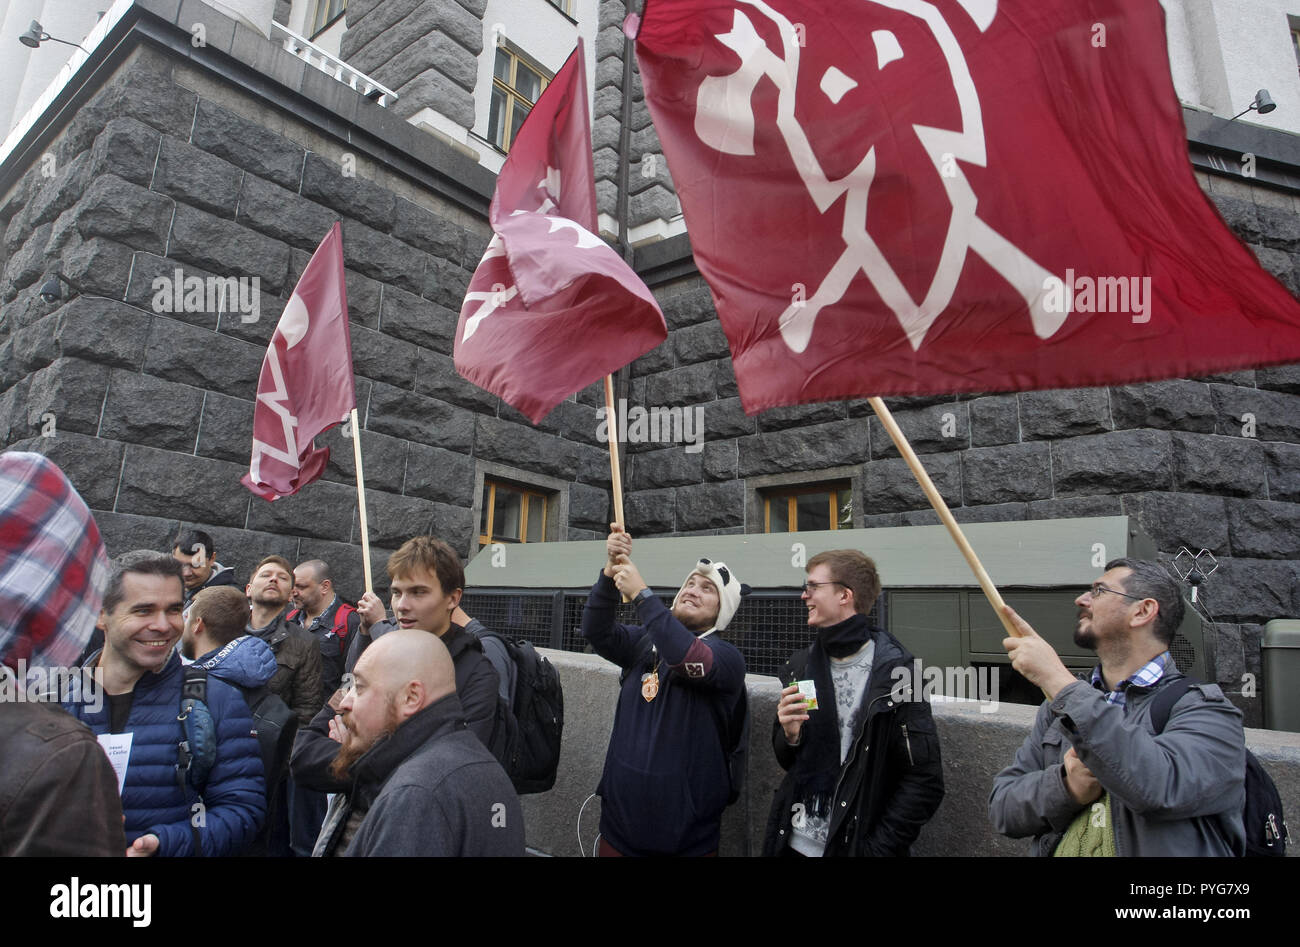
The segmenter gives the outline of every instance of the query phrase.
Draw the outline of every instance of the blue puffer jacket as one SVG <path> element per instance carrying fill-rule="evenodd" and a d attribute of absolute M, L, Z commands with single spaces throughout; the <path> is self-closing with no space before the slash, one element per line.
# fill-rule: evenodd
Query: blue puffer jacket
<path fill-rule="evenodd" d="M 235 687 L 257 687 L 265 683 L 275 671 L 274 655 L 264 642 L 246 636 L 209 671 L 207 702 L 215 722 L 218 744 L 216 758 L 202 795 L 203 809 L 196 808 L 200 796 L 188 784 L 183 791 L 177 780 L 177 748 L 184 735 L 178 718 L 184 670 L 179 655 L 173 654 L 159 673 L 147 673 L 137 682 L 126 728 L 133 736 L 122 800 L 127 843 L 149 833 L 160 839 L 160 856 L 195 855 L 191 823 L 195 819 L 204 856 L 239 855 L 262 827 L 266 808 L 263 767 L 249 707 Z M 88 725 L 97 736 L 109 732 L 110 712 L 107 700 L 100 711 L 91 713 L 84 702 L 72 701 L 65 708 Z M 98 653 L 86 662 L 90 668 L 98 663 Z"/>

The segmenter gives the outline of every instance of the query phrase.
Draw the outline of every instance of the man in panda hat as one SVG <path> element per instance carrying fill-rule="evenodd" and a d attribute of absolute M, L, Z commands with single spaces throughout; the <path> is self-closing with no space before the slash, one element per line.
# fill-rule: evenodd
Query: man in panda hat
<path fill-rule="evenodd" d="M 670 855 L 700 856 L 717 854 L 722 814 L 733 794 L 731 758 L 743 735 L 746 708 L 745 663 L 739 651 L 720 636 L 749 590 L 723 563 L 702 559 L 692 568 L 669 609 L 647 586 L 630 558 L 632 538 L 615 523 L 607 540 L 607 562 L 585 605 L 580 631 L 597 653 L 623 668 L 615 719 L 598 793 L 602 797 L 599 854 L 629 856 Z M 621 594 L 634 602 L 641 625 L 625 626 L 614 621 Z"/>

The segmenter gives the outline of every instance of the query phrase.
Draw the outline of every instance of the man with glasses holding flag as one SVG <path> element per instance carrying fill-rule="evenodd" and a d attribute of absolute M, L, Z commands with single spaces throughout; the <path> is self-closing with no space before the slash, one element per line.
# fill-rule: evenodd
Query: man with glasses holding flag
<path fill-rule="evenodd" d="M 1168 650 L 1185 612 L 1179 585 L 1158 562 L 1119 558 L 1108 563 L 1102 577 L 1075 600 L 1080 610 L 1074 641 L 1097 652 L 1099 663 L 1088 681 L 1076 679 L 1045 640 L 1008 607 L 1006 611 L 1022 636 L 1003 640 L 1014 668 L 1046 693 L 1032 731 L 1009 766 L 996 776 L 990 799 L 990 817 L 997 831 L 1014 838 L 1033 836 L 1033 853 L 1046 856 L 1228 856 L 1244 854 L 1245 747 L 1241 713 L 1215 684 L 1191 683 L 1166 712 L 1164 727 L 1152 722 L 1158 693 L 1182 679 Z"/>

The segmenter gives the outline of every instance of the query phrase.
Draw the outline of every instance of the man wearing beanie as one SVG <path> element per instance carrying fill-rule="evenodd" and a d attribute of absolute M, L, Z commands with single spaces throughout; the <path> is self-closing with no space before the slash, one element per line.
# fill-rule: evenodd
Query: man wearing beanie
<path fill-rule="evenodd" d="M 720 638 L 748 590 L 724 564 L 700 559 L 674 598 L 671 611 L 651 592 L 630 559 L 631 537 L 614 523 L 607 541 L 607 562 L 584 607 L 581 630 L 596 652 L 624 669 L 603 775 L 597 791 L 602 798 L 599 853 L 607 856 L 714 855 L 718 850 L 721 818 L 731 791 L 728 755 L 742 733 L 747 706 L 744 659 L 736 648 Z M 642 625 L 626 627 L 614 621 L 621 594 L 634 601 Z"/>
<path fill-rule="evenodd" d="M 770 856 L 806 857 L 904 855 L 943 799 L 943 786 L 939 742 L 929 706 L 916 691 L 897 701 L 895 668 L 910 668 L 914 659 L 890 633 L 870 625 L 866 617 L 882 588 L 873 560 L 856 550 L 832 550 L 809 559 L 802 597 L 817 637 L 808 648 L 793 655 L 778 674 L 783 688 L 772 738 L 778 763 L 788 772 L 775 797 L 769 819 L 763 854 Z"/>

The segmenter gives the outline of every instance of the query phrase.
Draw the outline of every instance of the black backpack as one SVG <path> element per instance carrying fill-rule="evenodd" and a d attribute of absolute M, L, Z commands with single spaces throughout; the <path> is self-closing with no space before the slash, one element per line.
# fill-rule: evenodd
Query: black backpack
<path fill-rule="evenodd" d="M 233 685 L 241 692 L 251 712 L 264 768 L 267 802 L 266 827 L 277 824 L 273 821 L 284 801 L 289 762 L 298 726 L 297 717 L 284 701 L 266 687 L 246 688 Z M 178 778 L 184 779 L 201 795 L 215 760 L 216 750 L 215 726 L 207 702 L 207 670 L 189 664 L 184 669 L 179 719 L 182 724 L 185 738 L 178 747 Z M 267 833 L 265 827 L 258 837 L 259 843 Z"/>
<path fill-rule="evenodd" d="M 564 713 L 562 685 L 555 667 L 525 639 L 501 635 L 479 624 L 477 628 L 466 630 L 481 641 L 485 637 L 493 637 L 503 645 L 515 670 L 514 682 L 509 701 L 498 697 L 493 733 L 489 748 L 502 765 L 519 795 L 546 792 L 554 786 L 559 764 Z M 485 651 L 484 659 L 491 660 Z"/>
<path fill-rule="evenodd" d="M 748 690 L 746 686 L 728 715 L 724 715 L 714 707 L 715 721 L 726 756 L 729 779 L 728 807 L 737 802 L 742 793 L 747 772 L 747 762 L 750 737 L 750 725 L 748 709 Z M 646 666 L 655 646 L 647 633 L 642 640 L 633 662 L 621 671 L 620 688 L 635 669 Z"/>
<path fill-rule="evenodd" d="M 1243 818 L 1246 835 L 1246 856 L 1284 856 L 1289 838 L 1284 819 L 1280 796 L 1272 779 L 1251 751 L 1246 748 L 1245 787 L 1246 795 Z M 1164 687 L 1152 698 L 1151 717 L 1154 733 L 1159 734 L 1165 729 L 1173 706 L 1192 687 L 1202 682 L 1189 677 L 1182 677 Z"/>

